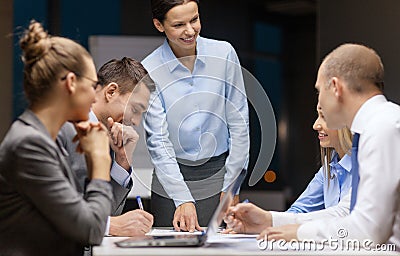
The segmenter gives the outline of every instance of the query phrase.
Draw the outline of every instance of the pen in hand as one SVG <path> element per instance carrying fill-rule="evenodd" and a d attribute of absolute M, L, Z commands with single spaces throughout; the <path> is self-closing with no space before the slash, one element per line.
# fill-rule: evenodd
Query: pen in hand
<path fill-rule="evenodd" d="M 225 229 L 220 230 L 220 233 L 225 234 L 236 234 L 238 233 L 231 228 L 225 227 Z M 228 218 L 234 218 L 235 216 L 234 212 L 230 212 L 226 214 L 224 218 L 224 221 L 227 225 L 227 222 L 226 222 Z M 249 199 L 244 199 L 241 203 L 245 204 L 250 202 Z M 235 207 L 234 205 L 233 207 Z"/>
<path fill-rule="evenodd" d="M 233 212 L 229 212 L 229 213 L 225 215 L 225 217 L 234 216 L 234 213 Z M 249 203 L 250 201 L 248 199 L 244 199 L 241 203 Z"/>
<path fill-rule="evenodd" d="M 145 210 L 144 209 L 141 198 L 140 196 L 136 196 L 136 198 L 138 205 L 141 210 Z"/>

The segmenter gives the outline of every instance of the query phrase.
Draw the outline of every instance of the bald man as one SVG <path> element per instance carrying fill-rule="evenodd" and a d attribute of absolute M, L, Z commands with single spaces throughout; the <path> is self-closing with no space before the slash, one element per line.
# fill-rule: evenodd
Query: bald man
<path fill-rule="evenodd" d="M 380 58 L 374 50 L 362 45 L 354 44 L 345 44 L 340 46 L 327 55 L 320 66 L 315 87 L 319 93 L 319 103 L 328 128 L 333 129 L 339 129 L 343 127 L 349 127 L 355 136 L 352 153 L 353 167 L 352 174 L 353 178 L 351 198 L 350 215 L 344 217 L 330 218 L 307 222 L 301 225 L 295 224 L 278 227 L 266 227 L 260 234 L 259 239 L 277 240 L 282 239 L 289 241 L 293 239 L 301 240 L 310 239 L 321 242 L 335 241 L 358 241 L 357 245 L 373 247 L 378 244 L 387 243 L 396 245 L 396 250 L 400 250 L 400 118 L 400 107 L 394 103 L 388 102 L 383 93 L 384 68 Z M 252 205 L 238 205 L 234 212 L 238 226 L 242 230 L 246 230 L 249 218 L 253 219 L 252 224 L 257 223 L 265 224 L 262 220 L 268 219 L 266 214 Z M 266 223 L 270 226 L 274 223 Z"/>

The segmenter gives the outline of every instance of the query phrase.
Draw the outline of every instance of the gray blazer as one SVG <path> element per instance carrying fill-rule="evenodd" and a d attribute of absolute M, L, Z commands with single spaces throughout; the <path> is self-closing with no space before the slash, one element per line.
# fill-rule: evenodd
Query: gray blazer
<path fill-rule="evenodd" d="M 57 138 L 66 150 L 69 155 L 67 159 L 69 162 L 72 170 L 78 178 L 79 191 L 84 191 L 86 180 L 87 182 L 87 168 L 86 161 L 84 155 L 76 152 L 77 143 L 73 143 L 72 140 L 76 134 L 76 130 L 71 123 L 67 122 L 61 129 L 59 133 Z M 121 214 L 125 204 L 126 198 L 131 189 L 133 184 L 131 179 L 127 188 L 126 188 L 117 183 L 115 180 L 111 179 L 111 183 L 113 190 L 112 212 L 111 215 L 119 215 Z"/>
<path fill-rule="evenodd" d="M 101 243 L 105 231 L 107 219 L 111 211 L 112 189 L 109 183 L 101 180 L 94 180 L 89 183 L 84 196 L 77 191 L 77 181 L 66 160 L 66 153 L 59 144 L 52 140 L 49 133 L 32 111 L 26 110 L 12 125 L 0 146 L 0 255 L 82 255 L 84 245 Z"/>

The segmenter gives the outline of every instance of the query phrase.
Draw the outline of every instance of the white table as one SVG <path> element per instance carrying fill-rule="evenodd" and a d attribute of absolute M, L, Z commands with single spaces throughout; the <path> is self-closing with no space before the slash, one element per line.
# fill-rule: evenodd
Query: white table
<path fill-rule="evenodd" d="M 339 251 L 325 250 L 321 251 L 309 250 L 298 251 L 294 250 L 260 250 L 257 245 L 255 238 L 246 240 L 242 239 L 225 243 L 217 243 L 207 244 L 202 247 L 185 247 L 141 248 L 119 248 L 113 243 L 127 238 L 125 237 L 105 237 L 101 246 L 93 246 L 93 256 L 112 256 L 143 255 L 147 256 L 156 255 L 172 256 L 189 255 L 216 255 L 220 256 L 259 255 L 389 255 L 400 255 L 398 252 L 382 251 Z"/>

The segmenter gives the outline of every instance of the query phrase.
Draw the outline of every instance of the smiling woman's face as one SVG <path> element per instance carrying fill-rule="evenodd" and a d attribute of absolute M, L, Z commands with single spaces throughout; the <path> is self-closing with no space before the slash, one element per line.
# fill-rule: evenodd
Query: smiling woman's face
<path fill-rule="evenodd" d="M 162 23 L 157 20 L 153 20 L 155 26 L 160 32 L 164 32 L 168 40 L 169 44 L 177 58 L 191 55 L 195 55 L 196 43 L 196 39 L 200 33 L 201 27 L 197 3 L 194 1 L 190 1 L 181 5 L 177 5 L 168 11 L 165 16 L 165 19 Z"/>
<path fill-rule="evenodd" d="M 318 104 L 317 108 L 318 116 L 315 122 L 314 121 L 313 129 L 318 132 L 318 138 L 320 141 L 320 146 L 325 148 L 329 147 L 337 149 L 339 145 L 338 133 L 337 130 L 328 129 L 323 115 L 319 106 Z"/>

